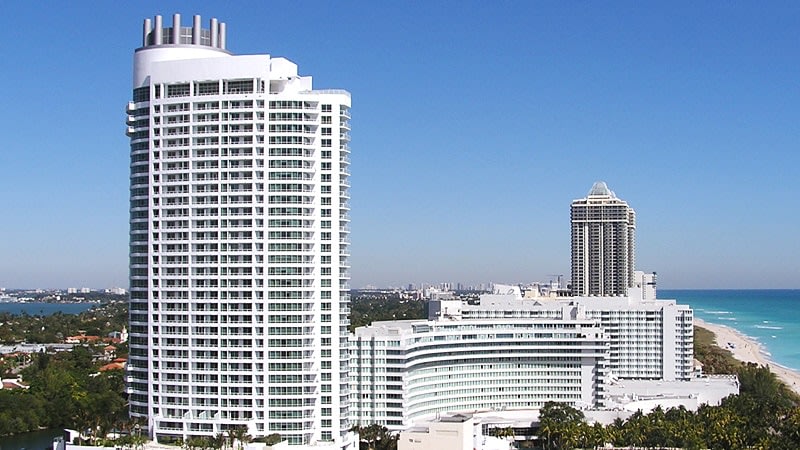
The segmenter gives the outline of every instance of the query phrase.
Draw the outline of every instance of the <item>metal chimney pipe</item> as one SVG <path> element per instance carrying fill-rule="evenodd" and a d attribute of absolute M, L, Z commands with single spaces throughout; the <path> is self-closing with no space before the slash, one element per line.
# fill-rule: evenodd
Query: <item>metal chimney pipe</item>
<path fill-rule="evenodd" d="M 195 15 L 193 19 L 192 36 L 192 45 L 200 45 L 201 41 L 201 19 L 200 15 Z"/>
<path fill-rule="evenodd" d="M 162 36 L 163 32 L 162 16 L 156 14 L 155 18 L 154 31 L 154 36 L 153 45 L 161 45 L 163 42 Z"/>
<path fill-rule="evenodd" d="M 219 30 L 218 26 L 218 22 L 216 18 L 212 18 L 210 22 L 210 28 L 211 40 L 210 45 L 215 48 L 218 47 L 218 34 Z"/>
<path fill-rule="evenodd" d="M 148 38 L 152 30 L 152 28 L 151 19 L 147 18 L 144 20 L 143 29 L 143 42 L 142 46 L 145 47 L 148 45 Z"/>
<path fill-rule="evenodd" d="M 177 13 L 173 15 L 172 44 L 180 44 L 181 30 L 181 15 Z"/>

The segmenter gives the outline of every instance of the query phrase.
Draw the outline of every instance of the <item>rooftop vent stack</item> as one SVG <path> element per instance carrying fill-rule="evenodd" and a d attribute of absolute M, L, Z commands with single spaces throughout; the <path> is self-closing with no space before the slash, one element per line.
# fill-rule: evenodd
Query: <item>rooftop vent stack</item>
<path fill-rule="evenodd" d="M 218 37 L 219 29 L 218 22 L 216 18 L 212 18 L 210 22 L 210 27 L 211 41 L 210 43 L 211 47 L 218 48 Z"/>
<path fill-rule="evenodd" d="M 155 15 L 154 32 L 154 36 L 153 40 L 152 45 L 161 45 L 163 40 L 162 37 L 163 30 L 162 15 Z"/>
<path fill-rule="evenodd" d="M 226 25 L 223 21 L 219 25 L 219 48 L 222 49 L 226 49 Z"/>
<path fill-rule="evenodd" d="M 192 45 L 201 45 L 201 16 L 196 15 L 193 17 L 192 38 Z"/>
<path fill-rule="evenodd" d="M 143 29 L 143 42 L 142 46 L 144 47 L 148 45 L 148 39 L 150 34 L 152 30 L 152 25 L 151 20 L 148 18 L 144 20 Z"/>
<path fill-rule="evenodd" d="M 172 44 L 181 44 L 181 15 L 176 12 L 173 16 L 172 40 Z"/>

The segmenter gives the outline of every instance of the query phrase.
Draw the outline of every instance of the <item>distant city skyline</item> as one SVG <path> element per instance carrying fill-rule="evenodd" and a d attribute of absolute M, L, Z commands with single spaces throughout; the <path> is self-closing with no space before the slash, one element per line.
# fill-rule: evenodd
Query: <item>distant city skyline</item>
<path fill-rule="evenodd" d="M 479 2 L 400 4 L 312 3 L 220 5 L 209 1 L 170 5 L 170 11 L 154 1 L 128 4 L 76 2 L 41 5 L 18 2 L 6 5 L 6 14 L 20 25 L 1 29 L 9 63 L 0 77 L 11 89 L 0 113 L 4 127 L 4 151 L 0 153 L 3 238 L 0 242 L 0 286 L 8 288 L 127 287 L 129 144 L 123 127 L 132 59 L 122 50 L 137 47 L 142 18 L 156 13 L 213 16 L 244 32 L 227 43 L 236 54 L 268 53 L 291 58 L 320 86 L 346 86 L 353 93 L 351 286 L 400 286 L 424 281 L 453 280 L 466 284 L 546 281 L 550 274 L 570 275 L 569 205 L 595 181 L 604 180 L 637 211 L 637 268 L 658 272 L 659 288 L 800 288 L 800 240 L 796 238 L 796 169 L 800 164 L 798 61 L 795 48 L 800 36 L 800 8 L 795 2 L 771 2 L 767 5 L 678 2 L 666 4 L 486 4 Z"/>

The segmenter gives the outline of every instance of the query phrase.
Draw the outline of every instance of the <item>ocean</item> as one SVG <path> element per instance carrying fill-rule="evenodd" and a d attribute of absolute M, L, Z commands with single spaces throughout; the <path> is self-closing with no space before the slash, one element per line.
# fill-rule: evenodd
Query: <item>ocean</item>
<path fill-rule="evenodd" d="M 775 363 L 794 370 L 800 370 L 800 290 L 776 290 L 658 290 L 658 298 L 667 299 L 676 299 L 679 304 L 688 304 L 693 308 L 695 317 L 711 323 L 728 326 L 737 330 L 760 343 L 764 350 Z"/>
<path fill-rule="evenodd" d="M 99 305 L 98 303 L 46 303 L 32 302 L 28 303 L 12 302 L 0 302 L 0 313 L 9 312 L 16 315 L 20 315 L 24 313 L 31 315 L 41 315 L 46 316 L 61 312 L 65 314 L 77 314 L 89 310 L 91 307 Z"/>

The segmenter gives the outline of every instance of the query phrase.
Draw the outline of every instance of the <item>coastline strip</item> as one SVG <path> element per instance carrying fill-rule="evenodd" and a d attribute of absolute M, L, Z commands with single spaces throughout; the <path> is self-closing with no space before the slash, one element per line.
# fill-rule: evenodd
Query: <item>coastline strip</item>
<path fill-rule="evenodd" d="M 734 358 L 740 361 L 754 363 L 767 366 L 771 371 L 791 389 L 800 395 L 800 372 L 795 371 L 780 365 L 774 362 L 765 351 L 764 347 L 760 343 L 737 330 L 728 326 L 709 323 L 695 317 L 694 324 L 711 332 L 715 335 L 717 345 L 721 348 L 725 349 L 731 352 Z"/>

